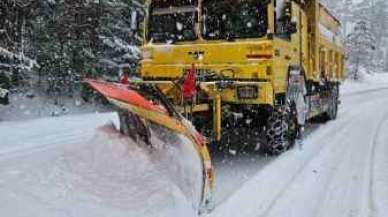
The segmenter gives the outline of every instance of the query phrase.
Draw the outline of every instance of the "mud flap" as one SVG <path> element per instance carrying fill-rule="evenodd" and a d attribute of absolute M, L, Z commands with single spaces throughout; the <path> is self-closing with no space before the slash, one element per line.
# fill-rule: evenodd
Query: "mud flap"
<path fill-rule="evenodd" d="M 301 93 L 299 93 L 297 97 L 294 102 L 295 102 L 297 114 L 298 125 L 303 126 L 305 125 L 306 121 L 307 114 L 308 108 L 305 99 L 304 95 Z"/>
<path fill-rule="evenodd" d="M 305 97 L 307 93 L 304 76 L 303 75 L 299 69 L 294 69 L 290 71 L 289 76 L 289 85 L 287 93 L 287 96 L 288 100 L 295 104 L 297 115 L 298 125 L 300 126 L 304 126 L 306 122 L 308 110 L 308 108 Z"/>
<path fill-rule="evenodd" d="M 142 96 L 141 94 L 127 85 L 90 79 L 84 81 L 101 94 L 112 104 L 117 107 L 120 113 L 124 114 L 120 119 L 125 119 L 128 112 L 138 118 L 167 129 L 188 139 L 196 151 L 202 162 L 203 176 L 201 204 L 198 205 L 199 209 L 200 213 L 212 208 L 212 197 L 214 189 L 214 176 L 213 167 L 207 145 L 206 139 L 199 133 L 195 129 L 190 122 L 175 112 L 175 117 L 171 113 L 171 107 L 167 105 L 156 104 Z M 123 128 L 122 130 L 124 134 L 131 134 L 133 129 L 128 128 L 128 129 Z M 127 122 L 127 120 L 122 120 L 122 121 Z"/>

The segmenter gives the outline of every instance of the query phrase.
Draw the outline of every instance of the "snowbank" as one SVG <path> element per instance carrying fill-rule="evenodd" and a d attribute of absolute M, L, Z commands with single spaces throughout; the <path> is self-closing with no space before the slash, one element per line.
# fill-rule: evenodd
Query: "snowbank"
<path fill-rule="evenodd" d="M 196 216 L 202 185 L 202 169 L 199 158 L 189 142 L 177 135 L 163 135 L 164 129 L 153 128 L 153 143 L 157 146 L 152 151 L 119 134 L 112 123 L 95 129 L 111 121 L 117 124 L 117 118 L 115 114 L 105 114 L 93 115 L 88 115 L 63 117 L 54 119 L 50 118 L 21 122 L 6 122 L 0 123 L 0 196 L 0 208 L 2 216 L 23 217 L 37 216 L 42 217 L 66 217 L 70 216 L 95 217 L 121 217 L 149 217 Z"/>
<path fill-rule="evenodd" d="M 83 104 L 78 100 L 70 98 L 63 97 L 60 99 L 58 105 L 54 104 L 54 100 L 47 97 L 40 96 L 39 94 L 19 92 L 10 94 L 9 98 L 10 104 L 6 106 L 0 105 L 0 121 L 19 121 L 38 118 L 54 116 L 60 116 L 72 114 L 76 114 L 97 113 L 110 111 L 107 107 L 101 106 L 97 106 L 90 104 Z M 29 97 L 30 94 L 34 95 L 33 97 Z"/>
<path fill-rule="evenodd" d="M 377 73 L 375 74 L 364 74 L 362 80 L 358 81 L 350 80 L 346 80 L 341 87 L 341 93 L 344 95 L 348 95 L 355 94 L 363 92 L 368 91 L 378 90 L 384 88 L 388 88 L 388 73 Z"/>

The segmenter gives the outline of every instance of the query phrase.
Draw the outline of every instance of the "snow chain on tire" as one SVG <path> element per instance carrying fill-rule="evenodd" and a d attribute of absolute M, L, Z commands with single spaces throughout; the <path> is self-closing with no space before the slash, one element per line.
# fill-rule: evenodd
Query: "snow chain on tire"
<path fill-rule="evenodd" d="M 338 99 L 339 95 L 338 92 L 338 88 L 339 87 L 335 86 L 333 87 L 332 87 L 330 99 L 329 110 L 327 113 L 327 119 L 330 120 L 335 120 L 337 118 L 338 108 Z"/>
<path fill-rule="evenodd" d="M 266 153 L 277 155 L 282 153 L 286 151 L 294 145 L 296 139 L 297 133 L 297 129 L 296 112 L 294 106 L 281 106 L 274 108 L 272 113 L 267 122 L 266 133 L 266 137 L 267 139 L 265 149 Z"/>

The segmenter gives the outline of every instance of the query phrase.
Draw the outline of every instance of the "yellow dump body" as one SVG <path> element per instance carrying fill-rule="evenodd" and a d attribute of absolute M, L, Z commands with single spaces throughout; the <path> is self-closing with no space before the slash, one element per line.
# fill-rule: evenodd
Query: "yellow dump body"
<path fill-rule="evenodd" d="M 340 28 L 340 23 L 327 9 L 320 5 L 320 11 L 319 9 L 320 19 L 320 27 L 319 25 L 320 35 L 319 39 L 320 41 L 319 47 L 320 53 L 320 63 L 319 61 L 320 68 L 320 72 L 324 74 L 324 76 L 330 80 L 338 81 L 342 81 L 344 78 L 344 64 L 345 62 L 344 47 L 342 39 L 338 35 Z"/>
<path fill-rule="evenodd" d="M 306 74 L 308 79 L 318 82 L 320 79 L 324 78 L 330 81 L 341 82 L 344 78 L 344 68 L 345 54 L 343 42 L 339 34 L 341 25 L 337 18 L 332 15 L 329 10 L 317 1 L 308 1 L 305 7 L 308 18 L 307 21 L 308 25 L 309 43 L 309 66 Z"/>

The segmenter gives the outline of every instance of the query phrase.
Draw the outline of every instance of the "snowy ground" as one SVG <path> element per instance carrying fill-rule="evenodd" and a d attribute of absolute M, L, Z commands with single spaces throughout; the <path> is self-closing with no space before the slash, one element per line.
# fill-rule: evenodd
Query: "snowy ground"
<path fill-rule="evenodd" d="M 388 192 L 388 158 L 386 154 L 388 150 L 388 108 L 388 82 L 384 82 L 382 77 L 375 87 L 372 82 L 367 85 L 359 84 L 346 84 L 348 89 L 343 92 L 342 103 L 338 120 L 320 126 L 310 132 L 305 140 L 302 147 L 297 147 L 277 158 L 264 162 L 265 166 L 254 175 L 220 205 L 216 209 L 210 216 L 215 217 L 241 216 L 248 217 L 280 217 L 341 216 L 363 217 L 368 216 L 387 216 Z"/>
<path fill-rule="evenodd" d="M 151 153 L 117 134 L 107 123 L 116 117 L 111 114 L 93 114 L 78 116 L 42 119 L 25 122 L 0 122 L 0 211 L 8 216 L 137 216 L 193 216 L 192 206 L 187 200 L 190 191 L 181 186 L 172 178 L 174 171 L 169 170 L 168 158 L 159 154 Z M 217 154 L 214 158 L 216 169 L 216 209 L 208 216 L 213 217 L 241 216 L 246 217 L 322 216 L 387 217 L 388 191 L 388 139 L 388 106 L 388 75 L 377 75 L 372 77 L 367 77 L 364 83 L 346 82 L 342 90 L 342 102 L 338 120 L 324 124 L 315 124 L 309 128 L 303 144 L 280 156 L 269 158 L 259 153 L 248 153 L 241 155 Z"/>
<path fill-rule="evenodd" d="M 345 96 L 351 95 L 352 94 L 363 93 L 367 93 L 371 91 L 377 90 L 378 91 L 381 89 L 388 88 L 388 73 L 382 73 L 380 74 L 364 74 L 361 81 L 358 81 L 348 80 L 343 83 L 341 87 L 341 93 Z"/>
<path fill-rule="evenodd" d="M 17 217 L 28 217 L 32 216 L 47 217 L 100 217 L 107 216 L 111 217 L 128 216 L 140 217 L 167 216 L 195 216 L 197 208 L 194 202 L 198 203 L 201 192 L 201 178 L 202 170 L 199 157 L 194 155 L 193 147 L 187 146 L 182 147 L 171 143 L 167 146 L 160 140 L 158 148 L 151 151 L 120 135 L 110 121 L 117 122 L 115 114 L 94 114 L 88 115 L 40 119 L 23 122 L 0 122 L 0 216 Z"/>
<path fill-rule="evenodd" d="M 24 121 L 30 119 L 42 118 L 46 117 L 59 116 L 80 114 L 97 113 L 106 112 L 112 109 L 107 106 L 97 106 L 90 104 L 83 103 L 81 99 L 76 100 L 66 97 L 61 97 L 55 105 L 54 99 L 50 99 L 45 96 L 31 92 L 18 91 L 20 92 L 14 92 L 10 94 L 10 104 L 6 106 L 0 105 L 0 121 Z"/>

